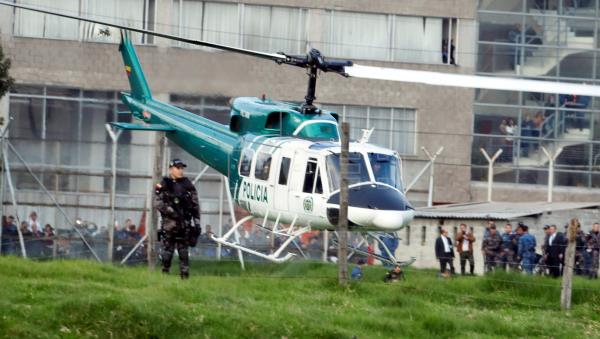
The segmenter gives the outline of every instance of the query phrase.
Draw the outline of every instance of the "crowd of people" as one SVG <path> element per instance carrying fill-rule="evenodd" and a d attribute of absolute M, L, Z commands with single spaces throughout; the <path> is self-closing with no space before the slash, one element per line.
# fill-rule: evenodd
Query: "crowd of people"
<path fill-rule="evenodd" d="M 22 235 L 24 244 L 30 257 L 40 257 L 51 256 L 53 252 L 53 238 L 55 235 L 55 229 L 49 224 L 45 224 L 42 228 L 42 224 L 38 219 L 37 212 L 31 212 L 26 220 L 21 221 L 19 225 L 15 217 L 11 215 L 2 217 L 2 228 L 1 251 L 4 254 L 13 254 L 20 253 L 20 248 L 21 244 L 19 236 L 19 230 Z"/>
<path fill-rule="evenodd" d="M 547 225 L 543 227 L 545 235 L 541 247 L 541 253 L 537 253 L 537 241 L 535 236 L 529 233 L 529 226 L 519 222 L 515 232 L 511 223 L 504 224 L 503 233 L 499 232 L 494 221 L 489 221 L 484 233 L 480 248 L 484 261 L 483 265 L 485 274 L 499 269 L 505 271 L 521 271 L 528 274 L 538 273 L 554 277 L 558 277 L 562 275 L 565 264 L 565 253 L 568 243 L 567 238 L 564 233 L 559 231 L 556 225 Z M 475 267 L 474 254 L 476 238 L 472 228 L 468 229 L 467 224 L 461 224 L 453 243 L 445 228 L 440 228 L 440 234 L 435 243 L 435 253 L 440 265 L 440 275 L 445 276 L 455 275 L 454 261 L 456 248 L 460 262 L 461 275 L 467 274 L 466 267 L 468 262 L 469 273 L 473 276 Z M 586 276 L 592 279 L 597 279 L 598 275 L 600 248 L 600 223 L 594 223 L 587 234 L 578 222 L 576 226 L 574 273 L 578 275 Z"/>

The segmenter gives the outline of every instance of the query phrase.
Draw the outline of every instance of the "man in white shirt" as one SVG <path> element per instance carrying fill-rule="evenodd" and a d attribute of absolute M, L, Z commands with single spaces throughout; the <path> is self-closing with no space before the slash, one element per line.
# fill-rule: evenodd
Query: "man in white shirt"
<path fill-rule="evenodd" d="M 38 231 L 43 229 L 41 225 L 41 224 L 37 218 L 37 213 L 34 211 L 32 211 L 29 216 L 29 218 L 27 222 L 27 227 L 30 232 L 34 231 L 33 230 L 33 226 L 35 225 Z"/>

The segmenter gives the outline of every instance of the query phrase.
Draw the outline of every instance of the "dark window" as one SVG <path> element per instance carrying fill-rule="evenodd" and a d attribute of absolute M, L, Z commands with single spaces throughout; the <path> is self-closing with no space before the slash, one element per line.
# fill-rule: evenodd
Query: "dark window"
<path fill-rule="evenodd" d="M 317 165 L 316 160 L 311 158 L 308 162 L 307 164 L 304 182 L 303 188 L 303 192 L 306 193 L 312 193 L 313 191 L 313 186 L 315 181 L 315 177 L 317 170 Z"/>
<path fill-rule="evenodd" d="M 243 153 L 242 158 L 240 164 L 239 172 L 241 176 L 249 176 L 251 169 L 251 163 L 254 152 L 249 149 L 247 149 L 243 151 Z"/>
<path fill-rule="evenodd" d="M 279 179 L 278 183 L 281 185 L 287 185 L 288 178 L 291 160 L 291 159 L 286 157 L 282 157 L 282 160 L 280 168 Z"/>
<path fill-rule="evenodd" d="M 410 225 L 407 225 L 406 227 L 405 244 L 405 245 L 410 246 L 410 238 L 411 232 Z"/>
<path fill-rule="evenodd" d="M 421 233 L 421 244 L 423 247 L 426 243 L 426 226 L 422 226 Z"/>
<path fill-rule="evenodd" d="M 268 180 L 270 171 L 271 163 L 271 159 L 272 159 L 270 154 L 261 152 L 262 153 L 258 153 L 255 166 L 255 170 L 254 175 L 256 179 L 264 180 Z"/>
<path fill-rule="evenodd" d="M 314 190 L 313 192 L 317 194 L 322 194 L 323 192 L 321 177 L 319 168 L 317 168 L 317 177 Z"/>

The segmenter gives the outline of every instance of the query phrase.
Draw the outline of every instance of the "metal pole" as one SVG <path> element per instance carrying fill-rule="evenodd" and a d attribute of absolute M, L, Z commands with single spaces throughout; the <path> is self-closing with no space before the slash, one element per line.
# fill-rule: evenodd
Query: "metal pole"
<path fill-rule="evenodd" d="M 150 219 L 146 226 L 146 233 L 148 242 L 147 255 L 148 266 L 150 270 L 154 270 L 156 262 L 155 246 L 156 238 L 156 230 L 158 229 L 159 215 L 158 210 L 152 206 L 150 214 Z M 163 133 L 155 132 L 154 149 L 154 159 L 152 177 L 152 184 L 150 188 L 152 190 L 151 195 L 154 199 L 154 185 L 159 182 L 163 172 L 163 161 L 165 145 Z"/>
<path fill-rule="evenodd" d="M 428 200 L 428 207 L 432 207 L 433 194 L 434 172 L 434 164 L 437 157 L 439 155 L 443 152 L 444 148 L 444 146 L 440 147 L 436 153 L 432 156 L 425 147 L 420 147 L 429 159 L 430 161 L 430 175 L 429 179 Z"/>
<path fill-rule="evenodd" d="M 329 231 L 327 230 L 324 231 L 323 244 L 323 249 L 322 260 L 323 262 L 327 262 L 327 255 L 329 239 Z"/>
<path fill-rule="evenodd" d="M 20 222 L 18 215 L 18 209 L 15 191 L 13 185 L 10 170 L 10 166 L 8 160 L 6 145 L 8 144 L 6 140 L 3 145 L 4 149 L 2 153 L 5 171 L 10 194 L 11 196 L 13 207 L 15 211 L 15 217 L 17 221 L 17 228 L 20 245 L 23 258 L 27 258 L 26 250 L 23 235 L 21 231 Z"/>
<path fill-rule="evenodd" d="M 116 185 L 116 177 L 117 155 L 118 139 L 123 131 L 119 128 L 115 134 L 110 124 L 105 124 L 105 127 L 112 141 L 111 169 L 111 177 L 110 200 L 110 219 L 108 229 L 109 238 L 108 247 L 108 263 L 113 261 L 114 233 L 114 228 L 116 223 L 115 216 Z"/>
<path fill-rule="evenodd" d="M 488 162 L 488 190 L 487 201 L 490 202 L 492 201 L 492 195 L 493 173 L 493 165 L 496 159 L 502 154 L 503 150 L 501 149 L 497 150 L 496 152 L 492 158 L 490 158 L 487 152 L 482 148 L 480 148 L 480 150 Z"/>
<path fill-rule="evenodd" d="M 224 181 L 223 176 L 220 177 L 219 202 L 219 218 L 218 235 L 219 239 L 222 235 L 223 217 L 223 195 Z M 221 253 L 222 247 L 221 243 L 217 243 L 217 260 L 221 260 Z"/>
<path fill-rule="evenodd" d="M 232 194 L 231 196 L 230 188 L 228 180 L 224 177 L 223 179 L 225 186 L 227 196 L 228 200 L 228 204 L 233 225 L 237 223 L 236 221 L 234 208 Z M 243 257 L 243 253 L 238 247 L 238 256 L 242 270 L 245 270 L 245 266 Z M 239 233 L 236 229 L 234 233 L 236 243 L 239 243 Z"/>
<path fill-rule="evenodd" d="M 342 132 L 340 164 L 340 181 L 339 216 L 337 233 L 339 237 L 337 259 L 338 257 L 338 278 L 340 286 L 345 286 L 348 282 L 348 272 L 347 249 L 348 236 L 347 232 L 348 226 L 348 164 L 349 142 L 349 123 L 343 122 L 341 128 Z"/>
<path fill-rule="evenodd" d="M 82 240 L 85 245 L 99 263 L 101 260 L 88 242 L 78 228 L 74 226 L 74 224 L 67 214 L 54 197 L 46 188 L 40 179 L 34 174 L 32 170 L 24 159 L 16 149 L 10 142 L 6 141 L 6 144 L 24 166 L 29 173 L 38 184 L 42 190 L 52 201 L 59 211 L 67 221 L 73 228 Z M 5 154 L 5 160 L 7 160 L 6 153 Z M 10 184 L 10 177 L 8 177 L 9 181 Z"/>
<path fill-rule="evenodd" d="M 542 146 L 541 148 L 542 150 L 549 160 L 548 189 L 548 194 L 547 203 L 551 203 L 553 199 L 554 174 L 554 165 L 556 158 L 560 155 L 563 150 L 562 146 L 558 149 L 554 155 L 550 155 L 546 148 Z"/>
<path fill-rule="evenodd" d="M 209 167 L 207 164 L 201 171 L 194 179 L 192 182 L 195 185 L 205 173 L 209 168 Z"/>
<path fill-rule="evenodd" d="M 0 170 L 0 202 L 1 206 L 0 213 L 1 216 L 5 216 L 4 202 L 5 180 L 5 168 L 4 164 Z M 10 118 L 7 124 L 2 132 L 0 136 L 0 159 L 3 159 L 4 149 L 5 151 L 5 145 L 4 143 L 7 131 L 9 126 L 12 121 Z M 2 235 L 3 227 L 0 226 L 0 239 L 2 239 Z M 0 255 L 2 252 L 2 246 L 0 246 Z"/>

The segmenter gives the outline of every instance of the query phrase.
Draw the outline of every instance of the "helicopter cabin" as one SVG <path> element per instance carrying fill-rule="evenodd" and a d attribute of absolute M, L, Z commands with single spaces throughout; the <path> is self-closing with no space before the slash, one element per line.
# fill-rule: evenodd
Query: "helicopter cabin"
<path fill-rule="evenodd" d="M 336 113 L 318 109 L 316 113 L 307 114 L 302 112 L 302 107 L 298 104 L 261 99 L 254 97 L 240 97 L 233 100 L 230 121 L 230 130 L 240 135 L 247 134 L 281 136 L 291 136 L 304 139 L 324 141 L 339 141 L 338 117 Z"/>

